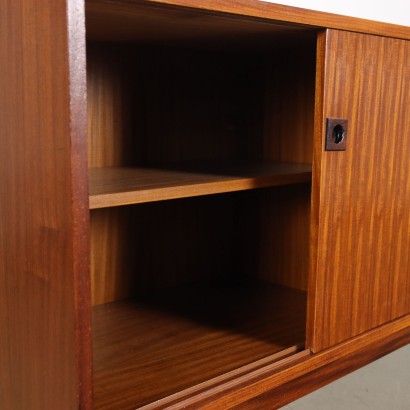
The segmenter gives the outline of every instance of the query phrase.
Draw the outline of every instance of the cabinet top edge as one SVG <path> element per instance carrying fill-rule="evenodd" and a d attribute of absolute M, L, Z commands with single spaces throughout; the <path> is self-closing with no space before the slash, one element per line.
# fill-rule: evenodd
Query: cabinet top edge
<path fill-rule="evenodd" d="M 260 18 L 279 22 L 299 24 L 307 27 L 328 29 L 336 29 L 403 39 L 410 39 L 410 27 L 370 20 L 307 9 L 255 0 L 237 0 L 233 1 L 227 0 L 115 0 L 86 0 L 87 4 L 98 3 L 112 3 L 148 5 L 162 5 L 182 7 L 213 13 L 227 13 L 233 16 Z"/>

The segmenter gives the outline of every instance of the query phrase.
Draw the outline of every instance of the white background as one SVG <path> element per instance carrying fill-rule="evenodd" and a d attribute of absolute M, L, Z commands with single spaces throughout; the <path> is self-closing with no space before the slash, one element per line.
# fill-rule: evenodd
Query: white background
<path fill-rule="evenodd" d="M 264 1 L 293 6 L 339 14 L 386 22 L 403 25 L 410 26 L 410 0 L 326 0 L 261 0 Z"/>

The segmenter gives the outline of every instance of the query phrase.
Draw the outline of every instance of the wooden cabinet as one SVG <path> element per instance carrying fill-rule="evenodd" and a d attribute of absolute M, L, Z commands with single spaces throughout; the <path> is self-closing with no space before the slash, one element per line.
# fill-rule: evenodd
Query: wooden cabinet
<path fill-rule="evenodd" d="M 410 220 L 409 123 L 409 28 L 246 0 L 236 2 L 179 0 L 141 1 L 71 0 L 59 2 L 27 0 L 23 3 L 0 0 L 0 14 L 7 17 L 1 27 L 0 54 L 7 63 L 0 67 L 0 212 L 0 399 L 6 409 L 80 409 L 277 408 L 410 341 L 410 262 L 408 257 Z M 343 151 L 326 151 L 327 118 L 347 120 L 347 129 L 330 128 L 330 137 L 347 144 Z"/>

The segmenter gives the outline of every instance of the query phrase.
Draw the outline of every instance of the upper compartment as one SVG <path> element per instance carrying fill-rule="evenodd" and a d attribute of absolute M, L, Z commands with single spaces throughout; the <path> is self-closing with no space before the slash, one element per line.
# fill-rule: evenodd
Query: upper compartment
<path fill-rule="evenodd" d="M 156 5 L 147 3 L 87 1 L 89 135 L 90 207 L 95 208 L 235 191 L 310 181 L 311 173 L 315 78 L 316 35 L 314 31 L 295 25 L 274 23 L 267 20 L 201 12 L 197 10 Z"/>

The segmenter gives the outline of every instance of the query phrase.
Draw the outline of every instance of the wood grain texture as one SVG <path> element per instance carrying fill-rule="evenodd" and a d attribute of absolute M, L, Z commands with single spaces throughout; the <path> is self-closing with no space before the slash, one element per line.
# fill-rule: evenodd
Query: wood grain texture
<path fill-rule="evenodd" d="M 137 293 L 187 283 L 201 279 L 206 280 L 218 278 L 227 281 L 239 276 L 257 278 L 299 289 L 306 289 L 308 266 L 309 217 L 310 189 L 309 184 L 299 184 L 286 187 L 278 187 L 267 189 L 143 204 L 112 208 L 96 209 L 91 212 L 91 260 L 93 305 L 131 297 Z"/>
<path fill-rule="evenodd" d="M 239 266 L 247 260 L 252 260 L 254 253 L 253 247 L 239 255 L 235 252 L 244 250 L 244 240 L 250 232 L 249 226 L 256 204 L 253 198 L 241 200 L 234 194 L 225 194 L 222 199 L 219 195 L 214 196 L 162 202 L 114 208 L 96 209 L 91 212 L 91 265 L 93 289 L 93 305 L 133 297 L 136 292 L 140 293 L 212 278 L 230 276 L 232 272 L 247 274 L 247 269 Z"/>
<path fill-rule="evenodd" d="M 218 164 L 204 178 L 219 179 L 219 163 L 274 161 L 299 163 L 300 169 L 308 169 L 312 161 L 315 63 L 315 40 L 310 35 L 297 46 L 293 45 L 286 51 L 276 44 L 241 52 L 226 45 L 216 51 L 208 44 L 202 43 L 195 48 L 128 45 L 88 42 L 89 163 L 91 167 L 140 167 L 166 170 L 170 162 L 181 163 L 187 161 L 197 169 L 204 160 Z M 198 212 L 182 205 L 183 213 L 177 210 L 180 205 L 169 205 L 163 211 L 179 222 L 178 227 L 158 216 L 166 229 L 153 222 L 157 232 L 186 232 L 177 235 L 179 239 L 162 236 L 164 249 L 158 253 L 168 265 L 153 267 L 147 260 L 137 269 L 130 244 L 139 243 L 147 256 L 159 247 L 151 237 L 152 250 L 145 247 L 142 232 L 152 232 L 137 210 L 92 212 L 92 268 L 94 304 L 131 296 L 136 276 L 148 277 L 148 272 L 168 283 L 171 277 L 191 277 L 198 269 L 193 255 L 204 261 L 203 255 L 189 245 L 190 253 L 180 253 L 195 236 L 203 248 L 199 227 L 204 223 L 190 220 Z M 262 211 L 258 200 L 252 200 L 253 205 L 238 205 L 236 209 L 247 206 L 258 219 L 252 222 L 249 214 L 243 217 L 248 226 L 239 232 L 240 243 L 244 242 L 247 231 L 253 236 L 250 250 L 244 252 L 241 244 L 238 251 L 226 253 L 236 260 L 239 252 L 247 256 L 247 270 L 252 275 L 259 274 L 270 281 L 306 289 L 307 226 L 309 222 L 309 199 L 303 187 L 304 193 L 294 207 L 284 198 L 275 200 L 275 191 L 271 195 L 270 202 L 278 212 L 275 216 L 266 205 L 264 213 L 269 220 L 269 231 L 263 228 L 265 222 L 258 217 Z M 204 186 L 165 187 L 165 196 L 155 188 L 151 196 L 135 199 L 139 192 L 122 192 L 115 202 L 104 201 L 105 205 L 171 198 L 203 193 Z M 207 232 L 210 225 L 229 243 L 237 243 L 238 229 L 225 223 L 231 219 L 223 207 L 215 212 L 225 215 L 218 228 L 211 216 L 203 229 Z M 264 178 L 252 181 L 239 181 L 239 188 L 230 182 L 206 187 L 206 193 L 265 185 Z M 292 253 L 277 252 L 273 258 L 271 246 L 266 246 L 259 256 L 255 244 L 260 242 L 261 234 L 270 245 L 282 239 L 281 249 L 292 249 Z M 214 256 L 215 263 L 225 267 L 223 271 L 235 271 L 225 256 L 215 253 L 208 239 L 205 246 Z M 151 221 L 158 211 L 144 207 L 145 219 Z M 274 223 L 285 224 L 290 223 L 286 234 L 279 234 Z M 127 176 L 123 182 L 139 185 L 139 181 Z M 215 272 L 207 260 L 200 269 Z M 174 174 L 180 179 L 191 180 L 191 175 Z M 110 186 L 110 178 L 104 179 L 102 186 Z M 91 170 L 90 175 L 109 170 Z M 249 203 L 249 197 L 244 195 L 243 204 Z M 300 182 L 292 176 L 288 182 Z M 175 249 L 175 257 L 166 248 Z M 117 256 L 111 248 L 126 256 Z M 151 184 L 163 183 L 159 181 L 145 181 Z M 95 205 L 91 197 L 91 208 L 102 205 Z M 134 221 L 127 225 L 126 217 Z M 242 175 L 244 169 L 234 171 Z M 93 195 L 94 183 L 89 191 Z M 134 233 L 128 229 L 134 225 Z M 239 216 L 237 210 L 230 211 Z M 177 184 L 171 180 L 168 185 Z"/>
<path fill-rule="evenodd" d="M 255 161 L 268 160 L 311 164 L 312 157 L 315 69 L 315 39 L 309 36 L 298 46 L 290 47 L 285 51 L 276 46 L 266 46 L 260 50 L 236 51 L 226 47 L 217 51 L 198 46 L 189 48 L 179 47 L 124 45 L 88 42 L 88 55 L 89 167 L 141 166 L 146 167 L 181 161 Z"/>
<path fill-rule="evenodd" d="M 410 28 L 408 27 L 373 21 L 351 17 L 293 7 L 254 0 L 238 0 L 234 1 L 226 0 L 152 0 L 148 1 L 134 0 L 121 0 L 117 1 L 97 0 L 86 0 L 88 11 L 95 13 L 105 14 L 107 9 L 112 14 L 112 8 L 119 10 L 126 9 L 129 16 L 137 16 L 140 6 L 156 6 L 159 8 L 177 6 L 182 6 L 179 10 L 185 10 L 182 8 L 195 9 L 204 13 L 227 13 L 234 17 L 244 18 L 242 16 L 252 17 L 257 19 L 270 20 L 280 24 L 287 23 L 295 23 L 307 27 L 311 26 L 319 28 L 331 28 L 401 38 L 410 39 Z"/>
<path fill-rule="evenodd" d="M 83 0 L 52 2 L 48 0 L 0 1 L 0 406 L 10 410 L 91 409 L 88 263 L 88 213 L 87 179 L 85 174 L 85 115 Z M 205 23 L 188 23 L 179 33 L 175 30 L 175 44 L 149 49 L 135 45 L 89 45 L 90 164 L 94 166 L 133 166 L 181 159 L 264 159 L 310 163 L 314 78 L 311 27 L 299 29 L 304 23 L 313 27 L 327 26 L 410 39 L 410 29 L 246 0 L 92 1 L 98 18 L 97 36 L 101 36 L 108 10 L 122 12 L 126 7 L 129 18 L 120 16 L 115 29 L 136 30 L 140 9 L 136 4 L 165 12 L 166 28 L 160 35 L 172 33 L 171 16 L 179 15 L 179 23 L 192 17 Z M 276 407 L 409 341 L 409 191 L 407 137 L 392 145 L 391 137 L 409 134 L 409 46 L 402 41 L 347 33 L 329 33 L 323 86 L 336 79 L 318 104 L 323 105 L 323 115 L 351 115 L 354 126 L 350 128 L 349 145 L 345 162 L 316 148 L 323 142 L 316 131 L 314 209 L 318 267 L 312 300 L 312 345 L 317 350 L 360 334 L 358 337 L 306 359 L 306 353 L 282 364 L 287 367 L 261 368 L 203 387 L 201 394 L 187 393 L 157 406 L 230 408 L 249 400 L 247 407 Z M 281 211 L 264 225 L 266 218 L 258 219 L 261 213 L 272 213 L 259 191 L 232 196 L 215 206 L 210 198 L 198 202 L 198 208 L 176 202 L 166 207 L 150 205 L 137 211 L 130 207 L 92 211 L 94 304 L 177 284 L 183 292 L 185 284 L 197 278 L 211 282 L 220 278 L 232 285 L 233 277 L 261 277 L 260 239 L 273 244 L 275 218 L 293 218 L 283 238 L 304 245 L 308 207 L 306 203 L 306 185 L 295 190 L 296 205 L 286 207 L 286 200 L 276 206 Z M 142 350 L 122 349 L 128 342 L 120 338 L 127 332 L 144 345 L 139 328 L 130 327 L 135 310 L 120 308 L 118 316 L 107 314 L 108 304 L 95 307 L 102 329 L 96 328 L 97 377 L 118 377 L 110 386 L 133 390 L 130 396 L 119 397 L 95 386 L 103 407 L 132 397 L 135 378 L 125 379 L 134 365 L 127 361 L 139 356 Z M 226 364 L 217 369 L 208 369 L 200 377 L 210 376 L 296 343 L 304 335 L 304 303 L 292 303 L 292 297 L 281 300 L 291 306 L 274 310 L 279 316 L 259 315 L 250 325 L 239 323 L 239 344 L 246 339 L 239 357 L 226 356 L 218 358 Z M 151 347 L 177 350 L 167 339 L 175 337 L 174 317 L 168 323 L 160 303 L 154 301 L 165 331 Z M 186 378 L 180 385 L 162 382 L 160 388 L 175 390 L 195 384 L 198 374 L 183 356 Z M 198 26 L 197 50 L 186 50 L 178 38 Z M 274 263 L 269 280 L 288 281 L 289 277 L 274 266 L 298 266 L 279 258 Z M 201 314 L 184 305 L 173 304 L 183 328 L 187 311 L 201 323 Z M 110 343 L 121 345 L 120 350 L 126 355 L 114 372 L 99 369 L 119 359 Z M 231 38 L 231 43 L 213 51 L 212 30 Z M 291 283 L 304 280 L 306 259 L 302 248 L 300 274 L 292 267 Z M 245 54 L 231 44 L 235 36 L 249 39 Z M 219 312 L 232 306 L 225 290 L 221 309 L 215 309 L 216 323 L 223 318 Z M 363 158 L 355 155 L 370 140 L 382 133 Z M 308 66 L 305 71 L 296 61 L 307 47 Z M 279 330 L 292 325 L 290 318 L 297 309 L 298 330 Z M 259 291 L 251 308 L 267 308 Z M 290 51 L 271 56 L 283 39 Z M 286 121 L 298 124 L 292 133 L 269 131 L 286 129 Z M 234 355 L 233 340 L 223 335 L 227 352 Z M 283 116 L 270 117 L 272 107 L 285 107 Z M 403 318 L 365 334 L 360 333 L 398 317 Z M 156 378 L 152 384 L 151 397 L 160 397 Z M 234 323 L 251 312 L 233 312 Z M 306 135 L 307 143 L 295 151 L 291 143 L 296 137 L 298 148 Z M 198 7 L 200 14 L 173 6 Z M 152 317 L 143 313 L 144 328 L 150 325 Z M 280 76 L 284 81 L 271 83 L 267 76 Z M 205 367 L 213 365 L 206 355 L 200 357 Z M 210 351 L 217 355 L 219 335 Z M 309 38 L 298 48 L 294 48 L 302 36 Z M 233 300 L 245 301 L 249 290 Z M 282 299 L 269 297 L 267 307 Z M 155 30 L 149 31 L 148 41 L 154 41 Z M 189 345 L 188 336 L 181 331 L 183 342 Z M 162 372 L 163 364 L 151 360 Z M 269 257 L 269 245 L 261 254 Z M 278 99 L 270 103 L 267 93 Z M 349 176 L 344 180 L 338 178 L 344 172 Z M 152 29 L 146 19 L 144 30 Z M 176 384 L 174 369 L 169 374 Z M 274 46 L 267 46 L 272 34 Z M 296 116 L 290 115 L 294 103 Z"/>
<path fill-rule="evenodd" d="M 219 278 L 224 281 L 248 275 L 255 276 L 255 249 L 253 245 L 247 247 L 247 239 L 257 226 L 254 222 L 256 217 L 257 199 L 252 195 L 241 198 L 238 193 L 151 203 L 132 206 L 98 209 L 91 211 L 91 261 L 93 292 L 93 305 L 133 297 L 137 293 L 150 292 L 195 281 Z"/>
<path fill-rule="evenodd" d="M 318 184 L 319 197 L 317 265 L 312 347 L 315 352 L 410 313 L 410 262 L 409 258 L 410 240 L 410 175 L 408 161 L 410 154 L 410 123 L 408 112 L 410 101 L 410 45 L 407 41 L 329 30 L 326 39 L 326 49 L 322 122 L 322 131 L 316 135 L 316 145 L 321 145 L 320 170 L 320 180 L 314 177 L 314 184 Z M 346 152 L 323 152 L 325 117 L 347 118 L 349 122 L 349 137 Z"/>
<path fill-rule="evenodd" d="M 308 371 L 301 377 L 293 379 L 291 382 L 284 383 L 276 389 L 268 390 L 264 393 L 247 402 L 242 403 L 231 408 L 238 410 L 251 410 L 255 409 L 268 410 L 277 409 L 332 382 L 371 362 L 376 360 L 389 353 L 409 343 L 410 337 L 408 329 L 404 329 L 395 333 L 393 332 L 383 340 L 368 345 L 363 349 L 355 351 L 351 351 L 345 357 L 339 358 L 330 365 L 325 365 L 312 371 Z M 312 358 L 312 362 L 316 361 Z"/>
<path fill-rule="evenodd" d="M 159 400 L 155 402 L 141 407 L 141 410 L 170 409 L 178 409 L 197 401 L 208 395 L 212 390 L 212 394 L 217 394 L 237 384 L 239 379 L 243 380 L 247 378 L 252 378 L 256 376 L 263 377 L 263 375 L 269 375 L 273 372 L 278 372 L 289 367 L 291 365 L 295 365 L 306 359 L 310 354 L 310 350 L 307 349 L 298 351 L 298 347 L 294 346 L 259 360 L 255 361 L 248 365 L 243 366 L 235 370 L 228 372 L 204 382 Z"/>
<path fill-rule="evenodd" d="M 314 50 L 310 30 L 263 19 L 279 19 L 292 23 L 334 27 L 410 38 L 408 28 L 341 17 L 324 20 L 330 15 L 258 2 L 164 0 L 156 1 L 88 1 L 89 38 L 108 41 L 99 45 L 89 41 L 89 149 L 91 166 L 150 167 L 183 160 L 269 160 L 311 163 L 313 118 L 315 123 L 313 204 L 311 230 L 311 271 L 309 289 L 309 345 L 315 351 L 330 348 L 286 369 L 270 368 L 216 384 L 161 400 L 156 408 L 245 408 L 278 406 L 303 393 L 409 340 L 408 316 L 375 331 L 371 329 L 409 313 L 408 246 L 408 175 L 404 166 L 409 146 L 388 145 L 388 135 L 396 135 L 399 126 L 408 134 L 408 122 L 403 111 L 408 104 L 408 51 L 403 41 L 344 33 L 319 34 L 316 99 L 314 103 Z M 186 284 L 195 280 L 232 282 L 234 276 L 266 279 L 302 288 L 306 287 L 309 222 L 308 185 L 229 194 L 222 200 L 204 197 L 92 211 L 92 239 L 93 301 L 94 305 L 176 286 L 182 290 Z M 324 116 L 348 117 L 355 125 L 350 126 L 349 147 L 344 160 L 323 151 Z M 111 391 L 98 385 L 95 393 L 102 407 L 120 403 L 133 409 L 132 395 Z M 120 382 L 107 383 L 117 390 L 136 380 L 110 369 L 101 378 L 118 377 Z M 355 154 L 380 131 L 383 137 L 362 156 Z M 119 319 L 113 319 L 114 324 L 105 323 L 107 335 L 120 338 L 118 332 L 111 333 Z M 248 39 L 243 51 L 233 44 L 235 37 Z M 109 40 L 133 40 L 140 44 L 108 44 Z M 114 15 L 108 37 L 104 29 L 109 15 Z M 125 359 L 126 371 L 133 370 L 136 362 Z M 295 44 L 303 35 L 308 37 L 298 49 Z M 227 38 L 214 49 L 216 36 Z M 149 385 L 144 394 L 158 394 Z M 99 305 L 93 309 L 104 311 L 110 305 Z M 285 52 L 277 45 L 284 39 Z M 357 337 L 334 348 L 330 346 Z M 387 62 L 391 50 L 395 58 Z M 192 29 L 193 38 L 186 39 Z"/>
<path fill-rule="evenodd" d="M 134 409 L 178 391 L 284 350 L 304 343 L 306 296 L 304 292 L 274 286 L 267 283 L 246 283 L 234 285 L 200 284 L 181 287 L 129 301 L 101 305 L 94 308 L 95 409 Z M 275 361 L 274 357 L 256 364 L 262 366 Z M 288 355 L 294 348 L 283 354 Z"/>
<path fill-rule="evenodd" d="M 293 186 L 283 187 L 275 189 L 261 191 L 259 197 L 259 207 L 256 211 L 259 216 L 258 230 L 253 241 L 257 241 L 258 261 L 254 264 L 258 265 L 258 277 L 262 278 L 271 282 L 297 289 L 303 290 L 307 289 L 309 269 L 309 251 L 310 217 L 311 184 L 301 184 Z"/>
<path fill-rule="evenodd" d="M 302 47 L 289 46 L 283 50 L 279 47 L 274 47 L 265 57 L 264 85 L 263 149 L 263 159 L 269 160 L 312 164 L 313 140 L 313 126 L 315 103 L 316 33 L 313 41 L 307 41 L 310 37 L 306 37 Z"/>
<path fill-rule="evenodd" d="M 114 45 L 89 43 L 88 50 L 89 163 L 89 167 L 124 166 L 155 166 L 176 161 L 261 159 L 261 134 L 263 111 L 263 83 L 260 72 L 264 69 L 255 59 L 264 59 L 261 55 L 250 60 L 239 53 L 178 47 L 141 47 L 133 45 Z"/>
<path fill-rule="evenodd" d="M 307 28 L 299 25 L 245 18 L 233 18 L 228 15 L 207 13 L 202 10 L 190 9 L 178 7 L 162 7 L 157 4 L 147 3 L 135 3 L 86 1 L 87 29 L 87 38 L 91 40 L 106 41 L 131 41 L 141 43 L 181 44 L 198 46 L 206 43 L 218 48 L 223 44 L 238 48 L 245 49 L 251 44 L 257 46 L 266 45 L 268 41 L 277 43 L 279 39 L 290 41 L 302 40 L 306 34 Z"/>
<path fill-rule="evenodd" d="M 310 165 L 300 164 L 269 162 L 257 163 L 213 163 L 183 165 L 166 168 L 90 168 L 90 209 L 157 201 L 253 189 L 307 182 L 311 180 Z"/>
<path fill-rule="evenodd" d="M 130 108 L 131 104 L 127 91 L 131 84 L 125 80 L 123 54 L 113 52 L 109 53 L 101 47 L 88 43 L 87 48 L 87 97 L 88 103 L 87 107 L 88 115 L 88 163 L 90 167 L 132 165 L 135 149 L 133 143 Z M 111 51 L 119 48 L 111 46 Z"/>
<path fill-rule="evenodd" d="M 132 287 L 135 275 L 134 270 L 134 259 L 131 245 L 135 240 L 135 235 L 132 239 L 132 226 L 131 222 L 133 219 L 132 209 L 128 207 L 119 208 L 100 210 L 96 210 L 91 213 L 90 263 L 91 271 L 92 299 L 93 305 L 115 300 L 122 299 L 132 296 Z"/>
<path fill-rule="evenodd" d="M 235 379 L 220 383 L 211 387 L 207 386 L 202 390 L 188 389 L 175 396 L 159 401 L 146 409 L 149 410 L 175 410 L 186 409 L 190 410 L 201 409 L 213 410 L 226 409 L 277 409 L 320 387 L 410 342 L 410 318 L 406 317 L 388 324 L 321 352 L 308 357 L 295 355 L 271 368 L 268 366 L 240 376 Z"/>
<path fill-rule="evenodd" d="M 326 32 L 325 30 L 318 33 L 317 41 L 316 64 L 315 114 L 314 115 L 314 134 L 313 153 L 312 174 L 311 197 L 309 259 L 309 264 L 308 285 L 307 292 L 308 296 L 307 311 L 307 347 L 312 346 L 313 335 L 315 331 L 314 320 L 316 304 L 317 286 L 317 277 L 318 247 L 320 199 L 321 159 L 324 143 L 322 143 L 323 127 L 324 120 L 323 115 L 325 73 L 326 43 Z"/>
<path fill-rule="evenodd" d="M 89 409 L 89 384 L 83 375 L 84 367 L 90 365 L 87 331 L 87 313 L 83 317 L 77 312 L 87 305 L 81 277 L 87 274 L 87 248 L 80 250 L 87 238 L 82 238 L 87 229 L 87 200 L 85 172 L 85 128 L 84 61 L 82 53 L 84 46 L 83 28 L 84 22 L 80 1 L 71 1 L 68 10 L 66 1 L 56 2 L 46 0 L 21 2 L 2 0 L 0 4 L 0 57 L 3 62 L 0 67 L 0 278 L 0 400 L 2 408 L 15 410 L 74 409 Z"/>
<path fill-rule="evenodd" d="M 82 0 L 76 0 L 67 2 L 68 28 L 68 36 L 70 76 L 69 85 L 70 89 L 71 172 L 72 184 L 73 244 L 74 266 L 73 270 L 76 329 L 76 338 L 79 394 L 78 392 L 79 410 L 93 410 L 93 377 L 91 322 L 91 289 L 90 266 L 90 219 L 89 210 L 86 198 L 88 198 L 87 131 L 87 91 L 85 25 L 84 4 Z"/>

